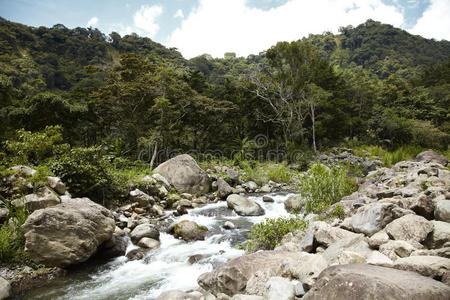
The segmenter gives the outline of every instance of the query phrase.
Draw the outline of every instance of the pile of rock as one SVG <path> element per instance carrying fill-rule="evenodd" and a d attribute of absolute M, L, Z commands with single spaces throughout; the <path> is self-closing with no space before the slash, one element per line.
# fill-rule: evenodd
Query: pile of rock
<path fill-rule="evenodd" d="M 366 156 L 365 158 L 352 154 L 352 149 L 340 148 L 336 148 L 333 153 L 327 154 L 322 154 L 317 157 L 318 161 L 330 167 L 334 165 L 344 163 L 349 164 L 352 166 L 360 166 L 365 174 L 369 172 L 373 171 L 382 166 L 381 158 L 377 157 L 373 157 L 375 158 L 370 160 L 368 152 L 364 151 Z"/>
<path fill-rule="evenodd" d="M 311 222 L 305 233 L 297 232 L 286 235 L 279 246 L 273 251 L 261 251 L 234 259 L 199 277 L 198 282 L 208 299 L 295 299 L 299 298 L 310 299 L 362 299 L 394 298 L 399 299 L 447 299 L 450 294 L 450 171 L 444 167 L 448 161 L 432 153 L 419 154 L 417 160 L 401 162 L 390 169 L 384 168 L 371 172 L 355 194 L 345 198 L 338 204 L 344 207 L 348 217 L 343 220 L 336 220 L 331 224 L 320 221 Z"/>

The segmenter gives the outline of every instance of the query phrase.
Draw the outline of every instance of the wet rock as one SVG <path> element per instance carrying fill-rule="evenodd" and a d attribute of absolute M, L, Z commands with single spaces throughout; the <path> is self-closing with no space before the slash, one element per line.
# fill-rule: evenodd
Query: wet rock
<path fill-rule="evenodd" d="M 230 222 L 232 221 L 227 221 L 221 226 L 225 229 L 231 230 L 236 228 L 235 227 L 234 223 Z"/>
<path fill-rule="evenodd" d="M 420 216 L 410 214 L 395 220 L 386 226 L 386 233 L 394 239 L 407 241 L 412 240 L 420 243 L 420 242 L 424 241 L 427 236 L 433 229 L 433 223 Z"/>
<path fill-rule="evenodd" d="M 274 202 L 274 199 L 271 197 L 266 195 L 264 196 L 263 197 L 263 202 Z"/>
<path fill-rule="evenodd" d="M 149 249 L 138 248 L 130 251 L 126 254 L 127 259 L 131 261 L 136 260 L 140 260 L 144 259 L 146 255 L 149 250 Z"/>
<path fill-rule="evenodd" d="M 116 230 L 109 241 L 106 241 L 99 250 L 96 255 L 97 256 L 107 259 L 113 258 L 125 255 L 128 243 L 128 238 L 125 232 L 120 230 L 120 231 Z"/>
<path fill-rule="evenodd" d="M 245 197 L 238 195 L 233 194 L 227 197 L 227 203 L 228 207 L 234 210 L 238 215 L 245 216 L 257 216 L 264 215 L 264 210 L 259 204 L 252 200 Z"/>
<path fill-rule="evenodd" d="M 450 223 L 450 200 L 439 200 L 441 201 L 437 201 L 434 213 L 436 220 L 442 221 Z"/>
<path fill-rule="evenodd" d="M 204 258 L 205 258 L 205 256 L 200 254 L 195 254 L 197 255 L 193 255 L 189 257 L 188 262 L 191 264 L 197 263 L 199 261 Z"/>
<path fill-rule="evenodd" d="M 178 223 L 173 226 L 173 234 L 176 238 L 180 238 L 188 242 L 191 241 L 200 240 L 204 240 L 206 236 L 206 234 L 208 230 L 206 227 L 198 225 L 198 224 L 192 221 L 185 220 Z"/>
<path fill-rule="evenodd" d="M 321 273 L 316 283 L 313 287 L 302 299 L 306 300 L 339 299 L 357 300 L 362 299 L 370 300 L 383 299 L 393 299 L 404 300 L 417 299 L 430 300 L 447 299 L 450 292 L 450 287 L 439 282 L 412 272 L 401 271 L 389 268 L 362 264 L 352 264 L 350 265 L 340 265 L 329 267 Z"/>
<path fill-rule="evenodd" d="M 166 291 L 159 295 L 155 300 L 190 300 L 189 296 L 186 292 L 178 290 L 169 290 L 171 291 Z"/>
<path fill-rule="evenodd" d="M 152 249 L 156 249 L 160 247 L 160 243 L 159 241 L 152 238 L 144 237 L 145 238 L 141 238 L 137 244 L 139 247 L 144 248 Z"/>
<path fill-rule="evenodd" d="M 157 240 L 159 240 L 160 233 L 159 232 L 155 225 L 149 224 L 140 224 L 135 227 L 130 234 L 130 237 L 133 242 L 136 243 L 140 240 L 145 237 L 150 238 Z"/>
<path fill-rule="evenodd" d="M 179 193 L 185 193 L 196 194 L 196 195 L 208 193 L 210 189 L 210 183 L 208 175 L 201 169 L 193 158 L 187 154 L 183 154 L 175 157 L 163 163 L 156 168 L 153 172 L 159 173 L 167 179 L 170 184 L 174 186 Z"/>
<path fill-rule="evenodd" d="M 21 228 L 26 240 L 25 243 L 26 250 L 33 261 L 47 265 L 64 267 L 81 262 L 85 261 L 95 253 L 99 245 L 111 238 L 115 229 L 115 223 L 110 211 L 86 198 L 75 198 L 52 207 L 37 210 L 31 214 Z"/>

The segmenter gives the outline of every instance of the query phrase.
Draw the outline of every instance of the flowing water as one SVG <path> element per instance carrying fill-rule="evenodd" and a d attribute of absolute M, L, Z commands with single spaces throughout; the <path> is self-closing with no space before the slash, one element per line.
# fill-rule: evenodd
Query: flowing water
<path fill-rule="evenodd" d="M 198 287 L 197 280 L 198 276 L 205 272 L 211 271 L 219 265 L 232 258 L 241 256 L 244 252 L 238 248 L 237 243 L 245 241 L 248 236 L 251 226 L 262 221 L 266 218 L 272 218 L 289 215 L 284 208 L 284 201 L 292 194 L 286 193 L 267 194 L 276 200 L 272 203 L 262 202 L 262 195 L 248 196 L 265 208 L 265 215 L 256 217 L 245 217 L 239 216 L 233 211 L 227 208 L 226 200 L 220 202 L 189 210 L 188 214 L 176 218 L 175 223 L 184 220 L 191 220 L 208 228 L 207 238 L 203 241 L 187 242 L 179 240 L 168 234 L 161 232 L 160 239 L 161 247 L 155 250 L 149 251 L 144 260 L 129 261 L 126 257 L 121 257 L 105 262 L 91 262 L 76 270 L 72 270 L 68 276 L 56 280 L 48 286 L 36 289 L 15 299 L 102 300 L 123 299 L 142 300 L 153 299 L 165 290 L 176 289 L 188 291 Z M 223 223 L 229 220 L 237 226 L 235 230 L 226 230 L 222 228 Z M 200 259 L 193 264 L 189 264 L 189 258 L 194 255 L 200 255 Z M 127 251 L 138 248 L 130 243 Z"/>

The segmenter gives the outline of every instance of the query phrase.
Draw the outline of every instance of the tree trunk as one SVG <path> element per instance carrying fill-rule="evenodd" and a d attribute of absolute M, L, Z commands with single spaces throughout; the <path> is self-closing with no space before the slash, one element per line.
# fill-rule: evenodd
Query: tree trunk
<path fill-rule="evenodd" d="M 158 143 L 159 142 L 155 141 L 155 145 L 154 149 L 150 163 L 150 170 L 154 169 L 153 168 L 153 165 L 155 161 L 157 155 L 158 149 Z"/>
<path fill-rule="evenodd" d="M 313 144 L 313 149 L 316 154 L 317 152 L 315 137 L 315 110 L 314 105 L 312 102 L 310 105 L 311 112 L 312 126 Z"/>

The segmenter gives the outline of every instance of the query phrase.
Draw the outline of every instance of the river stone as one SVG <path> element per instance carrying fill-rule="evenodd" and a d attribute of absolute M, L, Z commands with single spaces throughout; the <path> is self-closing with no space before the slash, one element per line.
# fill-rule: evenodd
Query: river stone
<path fill-rule="evenodd" d="M 218 178 L 217 183 L 218 188 L 217 192 L 217 196 L 222 199 L 226 198 L 228 195 L 232 194 L 232 188 L 224 179 L 220 178 Z"/>
<path fill-rule="evenodd" d="M 249 181 L 245 183 L 241 186 L 247 190 L 251 191 L 255 191 L 258 187 L 258 185 L 253 181 Z"/>
<path fill-rule="evenodd" d="M 274 199 L 271 197 L 266 195 L 264 196 L 263 197 L 263 202 L 274 202 Z"/>
<path fill-rule="evenodd" d="M 210 181 L 208 175 L 201 169 L 193 158 L 186 154 L 179 155 L 159 165 L 154 171 L 155 173 L 159 173 L 167 179 L 171 185 L 173 185 L 179 193 L 188 193 L 198 195 L 209 193 L 210 188 Z"/>
<path fill-rule="evenodd" d="M 234 170 L 236 169 L 230 168 L 226 168 L 226 172 L 225 170 L 227 176 L 235 183 L 237 183 L 239 180 L 239 175 L 238 171 Z"/>
<path fill-rule="evenodd" d="M 405 241 L 396 240 L 394 241 L 393 240 L 381 245 L 379 248 L 379 252 L 385 255 L 394 261 L 400 258 L 406 257 L 410 256 L 412 252 L 416 250 L 414 246 L 409 243 Z"/>
<path fill-rule="evenodd" d="M 391 237 L 396 240 L 402 240 L 406 241 L 411 240 L 421 243 L 420 242 L 424 241 L 427 236 L 433 229 L 433 223 L 420 216 L 410 214 L 402 217 L 393 221 L 386 226 L 386 233 Z"/>
<path fill-rule="evenodd" d="M 126 257 L 131 261 L 137 260 L 141 260 L 145 258 L 146 254 L 149 250 L 150 249 L 139 248 L 129 251 L 126 255 Z"/>
<path fill-rule="evenodd" d="M 155 201 L 154 202 L 154 198 L 145 193 L 138 189 L 132 190 L 129 194 L 131 202 L 137 202 L 139 205 L 139 207 L 146 207 L 149 205 L 153 205 Z"/>
<path fill-rule="evenodd" d="M 230 229 L 235 229 L 235 227 L 234 223 L 230 222 L 232 221 L 227 221 L 221 226 L 225 229 L 232 230 Z"/>
<path fill-rule="evenodd" d="M 391 203 L 374 203 L 363 206 L 351 217 L 351 225 L 354 231 L 357 232 L 363 233 L 368 236 L 370 236 L 381 230 L 389 223 L 394 219 L 394 215 L 392 210 L 395 206 Z"/>
<path fill-rule="evenodd" d="M 59 177 L 48 176 L 47 178 L 48 184 L 51 188 L 61 195 L 65 194 L 67 190 L 65 185 L 61 180 Z"/>
<path fill-rule="evenodd" d="M 394 268 L 404 270 L 416 272 L 424 276 L 435 278 L 440 278 L 446 273 L 450 272 L 450 259 L 442 257 L 436 256 L 409 256 L 411 257 L 400 258 L 395 261 Z"/>
<path fill-rule="evenodd" d="M 242 196 L 234 194 L 227 196 L 227 203 L 228 207 L 234 210 L 238 215 L 245 216 L 257 216 L 264 215 L 264 210 L 259 204 L 252 200 Z"/>
<path fill-rule="evenodd" d="M 292 195 L 287 198 L 284 203 L 285 209 L 290 212 L 300 212 L 305 203 L 305 200 L 299 195 Z"/>
<path fill-rule="evenodd" d="M 145 237 L 150 238 L 157 240 L 159 240 L 159 236 L 160 234 L 158 230 L 155 225 L 149 224 L 140 224 L 135 227 L 130 234 L 130 237 L 133 242 L 136 243 L 140 240 Z"/>
<path fill-rule="evenodd" d="M 420 153 L 416 156 L 416 161 L 424 162 L 428 163 L 429 162 L 436 162 L 440 164 L 445 167 L 446 166 L 448 162 L 447 158 L 443 156 L 438 154 L 432 150 L 428 150 Z"/>
<path fill-rule="evenodd" d="M 216 269 L 214 271 L 202 274 L 197 280 L 199 284 L 202 288 L 211 292 L 214 294 L 223 293 L 231 296 L 245 291 L 249 279 L 258 271 L 264 271 L 271 272 L 273 277 L 281 275 L 283 264 L 290 264 L 299 259 L 299 254 L 294 252 L 280 251 L 260 251 L 258 252 L 242 256 L 231 260 L 221 265 Z"/>
<path fill-rule="evenodd" d="M 436 220 L 442 221 L 450 223 L 450 200 L 441 200 L 437 202 L 436 205 L 434 213 Z"/>
<path fill-rule="evenodd" d="M 137 244 L 139 247 L 151 249 L 155 249 L 160 247 L 160 243 L 159 241 L 152 238 L 144 237 L 142 238 L 141 238 Z"/>
<path fill-rule="evenodd" d="M 22 198 L 17 199 L 13 201 L 15 207 L 25 207 L 31 212 L 41 209 L 54 206 L 60 204 L 61 202 L 60 198 L 53 192 L 47 187 L 44 187 L 39 189 L 36 193 L 27 195 Z"/>
<path fill-rule="evenodd" d="M 266 284 L 266 292 L 264 296 L 264 300 L 295 300 L 295 290 L 294 286 L 288 279 L 281 277 L 271 277 Z"/>
<path fill-rule="evenodd" d="M 450 288 L 444 284 L 435 280 L 420 275 L 416 273 L 397 270 L 389 268 L 362 264 L 352 264 L 348 265 L 340 265 L 329 267 L 321 273 L 314 287 L 301 299 L 306 300 L 341 299 L 352 300 L 379 300 L 383 299 L 402 300 L 418 299 L 425 300 L 447 300 L 450 293 Z"/>
<path fill-rule="evenodd" d="M 116 230 L 109 241 L 106 241 L 98 251 L 95 256 L 107 259 L 118 257 L 125 255 L 128 244 L 128 238 L 125 232 L 121 230 L 119 232 L 116 227 Z"/>
<path fill-rule="evenodd" d="M 208 230 L 206 227 L 198 225 L 198 224 L 192 221 L 186 220 L 185 220 L 174 225 L 173 229 L 173 235 L 177 238 L 181 238 L 186 241 L 204 240 L 206 236 L 206 234 Z"/>
<path fill-rule="evenodd" d="M 106 241 L 110 240 L 115 229 L 115 222 L 110 211 L 102 206 L 91 201 L 87 198 L 74 198 L 55 206 L 34 211 L 27 219 L 25 223 L 20 227 L 25 237 L 25 248 L 33 261 L 46 265 L 64 267 L 85 261 L 91 257 L 96 251 L 99 245 Z"/>
<path fill-rule="evenodd" d="M 9 282 L 2 277 L 0 277 L 0 300 L 5 299 L 6 299 L 11 296 L 11 286 Z"/>
<path fill-rule="evenodd" d="M 435 249 L 443 247 L 446 243 L 450 246 L 450 223 L 439 221 L 432 221 L 434 228 L 432 232 L 428 235 L 426 241 L 425 239 L 425 244 L 428 248 L 433 249 Z"/>

